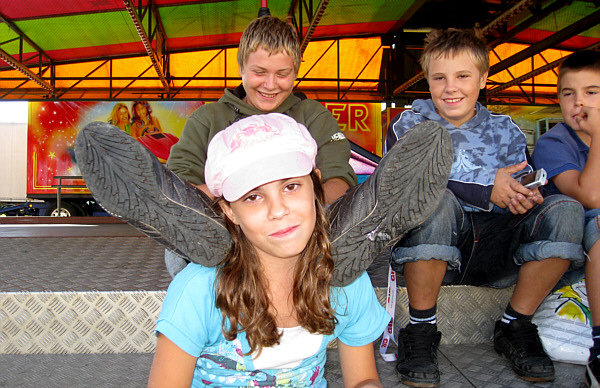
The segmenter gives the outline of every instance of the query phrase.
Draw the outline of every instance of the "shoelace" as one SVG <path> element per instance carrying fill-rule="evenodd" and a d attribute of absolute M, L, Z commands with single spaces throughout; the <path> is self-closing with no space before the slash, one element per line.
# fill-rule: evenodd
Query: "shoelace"
<path fill-rule="evenodd" d="M 539 340 L 537 326 L 533 324 L 528 322 L 520 327 L 518 331 L 512 331 L 511 334 L 514 339 L 515 344 L 519 349 L 523 351 L 525 355 L 534 356 L 545 356 L 545 352 L 543 350 L 541 342 Z"/>
<path fill-rule="evenodd" d="M 408 351 L 411 360 L 420 360 L 428 362 L 434 362 L 433 351 L 435 340 L 435 332 L 432 336 L 432 334 L 420 332 L 421 333 L 410 333 L 404 338 L 408 346 L 405 345 L 405 347 Z"/>

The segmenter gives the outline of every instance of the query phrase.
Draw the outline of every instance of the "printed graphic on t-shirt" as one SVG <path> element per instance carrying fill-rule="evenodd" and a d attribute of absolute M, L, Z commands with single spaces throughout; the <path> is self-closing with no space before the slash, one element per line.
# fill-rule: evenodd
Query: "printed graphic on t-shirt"
<path fill-rule="evenodd" d="M 322 373 L 316 355 L 306 360 L 299 366 L 293 369 L 267 370 L 248 370 L 245 365 L 241 343 L 238 338 L 233 341 L 224 340 L 213 346 L 208 347 L 201 355 L 197 361 L 194 379 L 201 379 L 201 385 L 220 386 L 259 387 L 278 386 L 299 387 L 312 386 L 318 381 L 323 382 L 314 386 L 325 386 L 324 378 L 317 380 Z"/>

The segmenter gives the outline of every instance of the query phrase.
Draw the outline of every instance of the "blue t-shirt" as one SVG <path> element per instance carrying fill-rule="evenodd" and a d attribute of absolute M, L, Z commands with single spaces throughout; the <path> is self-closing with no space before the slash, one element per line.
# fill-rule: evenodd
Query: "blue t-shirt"
<path fill-rule="evenodd" d="M 338 322 L 332 335 L 323 336 L 323 340 L 317 353 L 303 360 L 297 367 L 289 369 L 275 369 L 255 370 L 251 355 L 244 356 L 250 349 L 244 333 L 239 333 L 235 341 L 229 341 L 224 338 L 221 328 L 222 316 L 220 310 L 216 308 L 214 286 L 216 274 L 216 268 L 191 263 L 174 278 L 169 287 L 158 319 L 156 331 L 163 334 L 188 354 L 198 357 L 193 379 L 192 387 L 215 386 L 278 386 L 301 387 L 305 386 L 326 387 L 327 383 L 323 377 L 326 356 L 327 344 L 335 338 L 350 346 L 363 346 L 376 340 L 383 332 L 391 318 L 378 301 L 369 278 L 366 272 L 351 284 L 342 288 L 332 287 L 330 295 L 333 308 Z"/>
<path fill-rule="evenodd" d="M 546 170 L 549 183 L 544 188 L 544 195 L 560 194 L 560 190 L 555 185 L 551 179 L 563 172 L 570 170 L 583 171 L 589 155 L 589 148 L 570 127 L 563 123 L 559 123 L 540 137 L 536 143 L 534 151 L 532 155 L 533 162 L 537 169 L 542 168 Z"/>

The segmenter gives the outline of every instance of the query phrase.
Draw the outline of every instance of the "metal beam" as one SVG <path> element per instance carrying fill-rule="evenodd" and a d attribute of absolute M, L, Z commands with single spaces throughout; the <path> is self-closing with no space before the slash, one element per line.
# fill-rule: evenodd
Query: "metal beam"
<path fill-rule="evenodd" d="M 186 82 L 173 93 L 172 92 L 171 97 L 173 97 L 177 95 L 200 73 L 209 65 L 220 55 L 225 52 L 225 58 L 226 56 L 226 51 L 227 50 L 223 49 L 218 52 L 204 65 Z"/>
<path fill-rule="evenodd" d="M 132 0 L 122 0 L 139 35 L 147 54 L 151 61 L 153 66 L 159 77 L 164 88 L 168 91 L 170 91 L 170 86 L 164 71 L 164 66 L 165 62 L 160 60 L 161 58 L 157 52 L 151 45 L 151 41 L 145 31 L 139 18 Z M 157 24 L 157 48 L 162 55 L 169 55 L 162 52 L 165 47 L 166 49 L 166 42 L 167 40 L 163 29 L 158 26 L 162 26 L 158 15 L 155 10 L 148 15 L 150 21 L 153 13 L 159 22 Z M 147 5 L 151 7 L 151 2 Z"/>
<path fill-rule="evenodd" d="M 600 23 L 600 11 L 596 11 L 573 24 L 539 42 L 534 44 L 514 55 L 492 66 L 489 71 L 489 76 L 494 75 L 548 48 L 555 47 L 557 44 L 583 32 L 592 27 Z"/>
<path fill-rule="evenodd" d="M 491 89 L 486 92 L 487 96 L 495 96 L 500 92 L 506 89 L 519 84 L 526 80 L 530 79 L 538 75 L 546 72 L 555 68 L 559 66 L 565 58 L 561 58 L 538 68 L 528 73 L 516 78 L 511 81 Z"/>
<path fill-rule="evenodd" d="M 401 93 L 418 82 L 425 77 L 424 73 L 422 70 L 421 72 L 411 78 L 398 87 L 392 92 L 394 96 Z"/>
<path fill-rule="evenodd" d="M 358 74 L 357 73 L 356 77 L 348 87 L 344 93 L 340 98 L 342 100 L 350 90 L 354 84 L 358 81 L 360 76 L 370 63 L 379 51 L 383 49 L 381 44 L 365 64 Z"/>
<path fill-rule="evenodd" d="M 296 28 L 299 40 L 301 40 L 300 45 L 301 55 L 302 55 L 311 39 L 317 26 L 321 19 L 330 1 L 331 0 L 321 0 L 316 10 L 313 13 L 312 4 L 312 0 L 309 0 L 308 7 L 306 4 L 306 0 L 293 0 L 288 14 L 291 17 Z M 305 34 L 303 34 L 303 8 L 304 8 L 307 16 L 309 25 Z M 298 18 L 295 17 L 296 8 L 298 11 Z M 303 3 L 304 7 L 302 7 Z"/>
<path fill-rule="evenodd" d="M 0 48 L 0 57 L 13 68 L 23 73 L 26 77 L 35 82 L 43 88 L 54 93 L 54 87 L 30 70 L 23 62 L 23 42 L 25 42 L 38 53 L 28 58 L 27 61 L 32 59 L 38 57 L 39 73 L 42 74 L 42 58 L 45 58 L 51 67 L 54 64 L 51 58 L 32 40 L 15 25 L 11 20 L 0 14 L 0 22 L 4 23 L 18 36 L 19 44 L 19 60 L 16 59 Z"/>
<path fill-rule="evenodd" d="M 315 30 L 323 15 L 328 5 L 330 0 L 321 0 L 321 1 L 312 19 L 305 35 L 304 36 L 300 46 L 301 52 L 301 56 L 306 48 L 313 35 Z M 299 28 L 303 28 L 300 25 Z"/>
<path fill-rule="evenodd" d="M 507 82 L 487 91 L 487 96 L 493 96 L 506 89 L 516 85 L 534 77 L 540 74 L 544 73 L 557 67 L 564 61 L 566 57 L 564 57 L 556 60 L 540 67 L 528 73 L 516 78 L 511 81 Z M 600 47 L 600 43 L 592 45 L 582 50 L 596 50 Z"/>
<path fill-rule="evenodd" d="M 508 10 L 504 12 L 498 17 L 492 21 L 486 26 L 480 30 L 485 33 L 498 28 L 504 23 L 512 17 L 517 14 L 523 11 L 529 5 L 535 1 L 533 0 L 523 0 Z M 418 82 L 425 77 L 424 72 L 422 71 L 416 75 L 408 80 L 396 88 L 393 92 L 393 97 L 401 93 Z"/>
<path fill-rule="evenodd" d="M 26 43 L 39 53 L 39 55 L 45 57 L 48 61 L 48 62 L 52 63 L 52 59 L 34 42 L 15 25 L 11 20 L 6 18 L 4 15 L 0 14 L 0 22 L 4 23 L 19 36 L 19 40 L 27 42 Z"/>
<path fill-rule="evenodd" d="M 556 0 L 551 4 L 540 10 L 532 13 L 530 17 L 520 23 L 509 30 L 500 32 L 498 37 L 489 43 L 489 47 L 493 48 L 509 40 L 530 27 L 534 24 L 572 3 L 573 0 Z M 537 7 L 537 3 L 533 5 Z"/>
<path fill-rule="evenodd" d="M 323 52 L 319 57 L 305 73 L 303 78 L 301 79 L 297 79 L 297 82 L 294 88 L 297 88 L 301 81 L 306 79 L 306 78 L 316 65 L 320 63 L 321 59 L 326 55 L 333 46 L 335 44 L 339 42 L 340 41 L 336 39 L 331 42 L 331 43 Z M 336 57 L 337 59 L 337 54 Z"/>
<path fill-rule="evenodd" d="M 66 93 L 73 89 L 81 82 L 82 82 L 90 77 L 91 75 L 110 61 L 111 60 L 107 59 L 96 67 L 96 68 L 89 72 L 82 78 L 78 80 L 72 85 L 69 87 L 65 89 L 61 89 L 60 93 L 57 94 L 56 98 L 60 98 L 62 96 Z M 112 82 L 112 78 L 111 76 L 111 80 Z"/>
<path fill-rule="evenodd" d="M 538 0 L 522 0 L 514 6 L 508 10 L 504 12 L 498 17 L 491 22 L 486 26 L 482 28 L 482 33 L 486 34 L 493 30 L 497 30 L 509 20 L 516 15 L 521 13 L 528 7 L 536 2 Z"/>
<path fill-rule="evenodd" d="M 49 91 L 54 92 L 54 88 L 40 77 L 35 74 L 28 68 L 20 62 L 16 60 L 10 55 L 4 51 L 5 50 L 0 49 L 0 58 L 10 65 L 10 66 L 24 74 L 28 78 L 36 83 L 43 88 Z"/>
<path fill-rule="evenodd" d="M 537 43 L 505 60 L 498 63 L 490 68 L 489 77 L 511 66 L 563 41 L 586 30 L 595 25 L 598 24 L 600 11 L 596 12 L 588 16 L 546 39 Z M 530 0 L 523 0 L 502 14 L 486 26 L 482 28 L 482 32 L 488 32 L 497 29 L 501 24 L 506 22 L 510 18 L 523 11 L 534 2 Z M 393 95 L 395 96 L 401 93 L 424 78 L 424 71 L 416 75 L 395 89 Z"/>
<path fill-rule="evenodd" d="M 111 96 L 111 100 L 115 98 L 124 91 L 128 89 L 128 87 L 145 74 L 152 66 L 149 66 L 141 73 L 135 78 L 130 81 L 125 87 L 121 88 L 121 89 L 118 93 L 113 96 Z"/>
<path fill-rule="evenodd" d="M 407 10 L 403 13 L 396 23 L 390 29 L 387 33 L 395 33 L 401 30 L 411 17 L 413 17 L 416 13 L 426 2 L 426 0 L 414 0 Z"/>

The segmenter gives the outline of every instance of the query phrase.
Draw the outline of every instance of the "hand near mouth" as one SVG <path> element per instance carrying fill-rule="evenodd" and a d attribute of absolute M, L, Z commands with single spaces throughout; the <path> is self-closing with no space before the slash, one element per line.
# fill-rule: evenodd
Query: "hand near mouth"
<path fill-rule="evenodd" d="M 600 136 L 600 109 L 594 107 L 586 106 L 582 106 L 580 113 L 574 117 L 581 130 L 593 137 L 594 136 Z"/>

